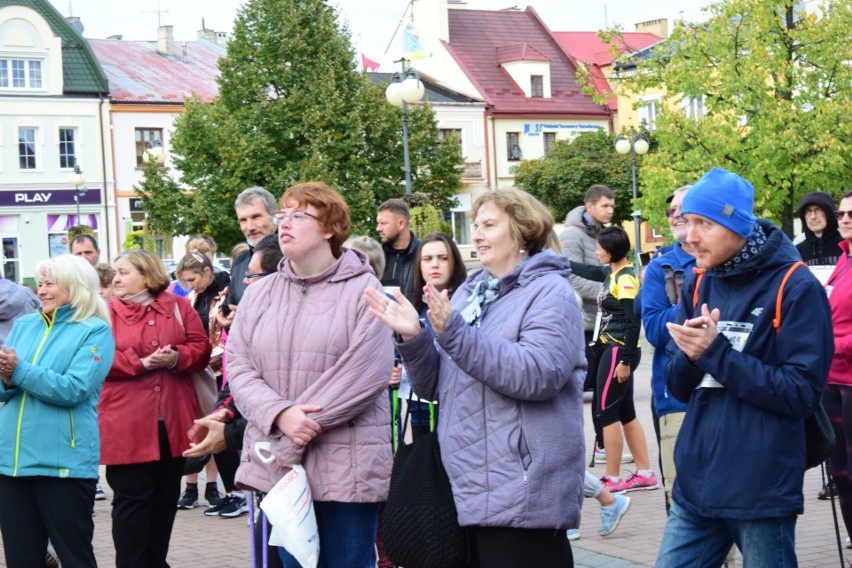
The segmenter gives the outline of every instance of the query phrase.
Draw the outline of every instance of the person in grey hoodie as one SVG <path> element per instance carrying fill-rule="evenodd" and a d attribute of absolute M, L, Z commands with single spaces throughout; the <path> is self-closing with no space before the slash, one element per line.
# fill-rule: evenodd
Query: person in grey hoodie
<path fill-rule="evenodd" d="M 10 331 L 15 320 L 24 315 L 33 313 L 39 305 L 38 299 L 35 295 L 29 288 L 6 279 L 0 279 L 0 344 L 3 344 Z"/>
<path fill-rule="evenodd" d="M 417 395 L 441 404 L 437 427 L 441 456 L 451 484 L 460 526 L 469 527 L 473 567 L 513 566 L 563 567 L 574 565 L 565 529 L 578 527 L 583 496 L 584 462 L 582 383 L 587 368 L 580 308 L 568 278 L 571 271 L 566 257 L 545 249 L 554 221 L 547 208 L 528 194 L 514 189 L 491 191 L 476 200 L 473 240 L 484 269 L 467 279 L 451 298 L 429 282 L 424 288 L 428 318 L 437 337 L 421 323 L 416 309 L 398 292 L 393 302 L 382 291 L 369 288 L 364 292 L 372 314 L 398 334 L 402 340 L 396 344 Z"/>

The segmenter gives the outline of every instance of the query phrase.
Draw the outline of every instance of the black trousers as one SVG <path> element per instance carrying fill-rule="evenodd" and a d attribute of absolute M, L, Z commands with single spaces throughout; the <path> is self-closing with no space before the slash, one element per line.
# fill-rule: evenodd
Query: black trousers
<path fill-rule="evenodd" d="M 113 524 L 112 531 L 116 555 L 116 568 L 169 568 L 166 560 L 173 526 L 177 510 L 176 504 L 179 499 L 184 457 L 172 458 L 164 422 L 159 421 L 160 461 L 106 467 L 107 482 L 114 492 L 112 516 Z"/>
<path fill-rule="evenodd" d="M 495 527 L 477 527 L 469 527 L 469 537 L 472 550 L 469 568 L 512 568 L 525 567 L 548 568 L 572 568 L 574 564 L 572 551 L 565 530 L 545 529 L 530 529 Z"/>
<path fill-rule="evenodd" d="M 42 476 L 14 477 L 0 475 L 0 531 L 3 537 L 6 565 L 10 568 L 30 568 L 44 566 L 48 540 L 52 542 L 63 568 L 89 568 L 97 566 L 92 544 L 94 525 L 92 518 L 96 479 L 62 478 Z"/>

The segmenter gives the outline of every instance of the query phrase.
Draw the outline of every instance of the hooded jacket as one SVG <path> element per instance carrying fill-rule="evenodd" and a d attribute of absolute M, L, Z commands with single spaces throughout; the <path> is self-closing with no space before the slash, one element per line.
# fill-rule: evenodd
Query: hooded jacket
<path fill-rule="evenodd" d="M 487 277 L 485 269 L 471 276 L 452 297 L 453 310 L 442 334 L 435 339 L 425 326 L 417 337 L 396 346 L 404 361 L 412 385 L 420 398 L 440 401 L 437 429 L 442 460 L 450 480 L 461 526 L 565 529 L 578 527 L 583 496 L 584 452 L 582 386 L 587 367 L 581 319 L 576 298 L 568 280 L 570 272 L 567 259 L 548 250 L 529 257 L 501 280 L 497 297 L 487 308 L 477 328 L 467 324 L 461 314 L 477 283 Z"/>
<path fill-rule="evenodd" d="M 366 287 L 381 288 L 364 254 L 344 248 L 340 258 L 320 274 L 304 278 L 294 274 L 287 258 L 282 260 L 278 271 L 247 288 L 226 343 L 227 374 L 234 400 L 247 420 L 241 463 L 235 479 L 241 486 L 268 492 L 288 470 L 274 463 L 264 464 L 255 453 L 256 442 L 270 442 L 270 452 L 286 464 L 303 464 L 314 500 L 371 503 L 386 501 L 392 464 L 390 407 L 386 393 L 393 363 L 391 331 L 370 313 L 362 296 Z M 317 404 L 322 410 L 308 415 L 322 426 L 322 432 L 305 447 L 297 446 L 276 427 L 275 420 L 280 413 L 296 404 Z"/>
<path fill-rule="evenodd" d="M 834 201 L 827 193 L 817 191 L 807 194 L 802 200 L 798 209 L 797 214 L 802 224 L 805 240 L 799 243 L 796 247 L 804 262 L 810 266 L 823 265 L 836 265 L 841 253 L 839 245 L 842 239 L 838 231 L 838 224 L 834 214 L 836 209 Z M 805 217 L 805 211 L 811 204 L 819 207 L 825 212 L 826 220 L 826 227 L 821 236 L 817 237 L 808 227 Z"/>
<path fill-rule="evenodd" d="M 559 238 L 562 253 L 567 256 L 570 261 L 593 265 L 602 265 L 596 253 L 596 238 L 602 226 L 594 224 L 588 224 L 584 216 L 586 206 L 582 205 L 570 211 L 566 217 L 564 229 Z M 584 316 L 584 330 L 590 331 L 594 329 L 598 310 L 597 300 L 603 286 L 601 282 L 589 280 L 572 273 L 570 279 L 573 287 L 582 299 L 582 308 Z"/>
<path fill-rule="evenodd" d="M 730 340 L 721 332 L 694 364 L 670 341 L 666 380 L 671 393 L 689 405 L 674 453 L 677 472 L 672 498 L 689 512 L 703 517 L 748 520 L 789 516 L 803 513 L 803 480 L 805 469 L 805 419 L 813 414 L 821 398 L 834 351 L 831 316 L 827 298 L 821 284 L 809 270 L 794 270 L 784 288 L 779 331 L 773 328 L 777 292 L 788 269 L 799 257 L 791 242 L 773 223 L 760 219 L 768 240 L 760 251 L 727 272 L 706 271 L 700 285 L 697 307 L 693 310 L 694 274 L 685 282 L 678 317 L 679 323 L 695 316 L 702 304 L 721 309 L 719 329 L 729 329 Z M 702 386 L 705 375 L 709 375 L 723 387 Z"/>
<path fill-rule="evenodd" d="M 18 319 L 6 341 L 6 346 L 15 348 L 19 361 L 12 375 L 9 388 L 0 381 L 0 446 L 0 474 L 8 476 L 41 476 L 97 479 L 100 445 L 96 407 L 103 382 L 112 364 L 115 349 L 111 329 L 107 323 L 94 316 L 79 322 L 70 321 L 75 309 L 67 305 L 55 309 L 51 321 L 45 320 L 40 311 Z"/>
<path fill-rule="evenodd" d="M 680 243 L 676 243 L 673 247 L 662 255 L 651 260 L 645 270 L 642 286 L 642 321 L 645 331 L 645 337 L 654 347 L 651 382 L 654 408 L 659 417 L 676 412 L 685 412 L 687 407 L 685 403 L 678 400 L 668 391 L 665 378 L 665 369 L 668 358 L 666 347 L 671 338 L 666 323 L 675 321 L 679 305 L 670 303 L 665 287 L 665 275 L 662 266 L 666 264 L 671 265 L 673 270 L 683 270 L 685 277 L 690 273 L 695 265 L 695 257 L 685 251 Z M 682 301 L 680 294 L 677 301 Z"/>

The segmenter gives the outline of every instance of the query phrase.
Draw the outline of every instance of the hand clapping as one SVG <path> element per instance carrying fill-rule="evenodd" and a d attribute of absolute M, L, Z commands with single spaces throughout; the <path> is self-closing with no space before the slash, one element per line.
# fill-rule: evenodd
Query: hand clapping
<path fill-rule="evenodd" d="M 367 288 L 364 293 L 364 299 L 368 304 L 371 313 L 402 337 L 404 341 L 408 341 L 420 333 L 420 325 L 418 313 L 413 306 L 398 289 L 394 291 L 395 302 L 389 298 L 383 291 L 375 288 Z"/>

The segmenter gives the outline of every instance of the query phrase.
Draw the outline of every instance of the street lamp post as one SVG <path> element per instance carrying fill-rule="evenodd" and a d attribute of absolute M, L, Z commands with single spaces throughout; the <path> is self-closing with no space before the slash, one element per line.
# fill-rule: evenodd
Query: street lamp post
<path fill-rule="evenodd" d="M 76 206 L 76 224 L 81 225 L 80 202 L 80 198 L 86 195 L 87 191 L 87 188 L 81 187 L 85 182 L 80 166 L 76 163 L 73 172 L 69 176 L 69 182 L 75 189 L 74 198 Z"/>
<path fill-rule="evenodd" d="M 416 70 L 407 66 L 407 60 L 401 59 L 402 71 L 394 73 L 392 81 L 386 89 L 386 98 L 392 105 L 402 108 L 403 134 L 404 164 L 406 195 L 410 195 L 412 191 L 411 171 L 410 164 L 407 105 L 421 100 L 425 93 L 425 88 Z"/>
<path fill-rule="evenodd" d="M 630 132 L 622 135 L 615 143 L 615 149 L 618 153 L 623 155 L 630 154 L 632 174 L 632 195 L 634 208 L 632 215 L 634 226 L 634 239 L 635 257 L 634 262 L 637 278 L 641 276 L 642 263 L 641 262 L 641 235 L 640 228 L 642 220 L 641 212 L 638 208 L 637 197 L 636 166 L 636 155 L 643 155 L 647 153 L 649 149 L 648 141 L 643 137 L 641 133 L 637 132 L 631 127 Z"/>

